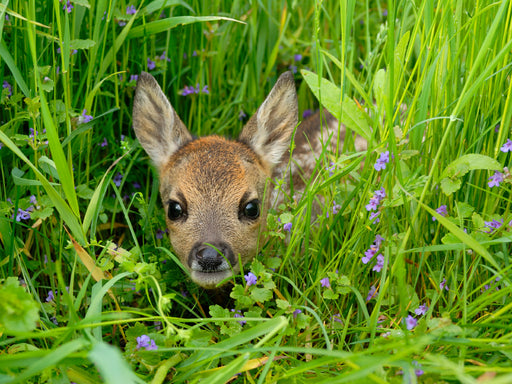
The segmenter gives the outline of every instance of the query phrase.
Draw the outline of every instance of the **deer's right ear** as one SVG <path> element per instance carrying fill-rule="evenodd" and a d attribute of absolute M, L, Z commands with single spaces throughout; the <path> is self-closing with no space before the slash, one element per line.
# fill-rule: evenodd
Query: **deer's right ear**
<path fill-rule="evenodd" d="M 161 167 L 168 160 L 170 156 L 186 143 L 192 140 L 192 136 L 174 110 L 158 84 L 154 77 L 148 73 L 142 72 L 137 82 L 133 108 L 133 124 L 136 135 L 139 141 L 157 167 Z"/>

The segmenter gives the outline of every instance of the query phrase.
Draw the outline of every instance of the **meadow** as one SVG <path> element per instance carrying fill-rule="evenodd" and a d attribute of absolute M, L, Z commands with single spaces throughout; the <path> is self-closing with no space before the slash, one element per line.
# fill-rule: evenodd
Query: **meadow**
<path fill-rule="evenodd" d="M 157 0 L 141 2 L 93 0 L 60 1 L 0 0 L 0 324 L 0 383 L 304 383 L 512 383 L 511 198 L 512 178 L 509 169 L 512 147 L 512 5 L 509 1 L 429 0 L 311 0 L 241 1 Z M 368 151 L 357 154 L 351 134 L 336 153 L 323 152 L 304 195 L 269 211 L 266 236 L 257 258 L 223 289 L 227 304 L 223 306 L 190 281 L 170 248 L 155 170 L 136 139 L 131 125 L 131 108 L 137 77 L 144 70 L 155 76 L 183 121 L 195 135 L 217 134 L 235 137 L 264 99 L 279 75 L 291 69 L 295 76 L 301 117 L 325 107 L 349 129 L 367 139 Z M 322 212 L 316 212 L 317 201 L 322 201 Z"/>

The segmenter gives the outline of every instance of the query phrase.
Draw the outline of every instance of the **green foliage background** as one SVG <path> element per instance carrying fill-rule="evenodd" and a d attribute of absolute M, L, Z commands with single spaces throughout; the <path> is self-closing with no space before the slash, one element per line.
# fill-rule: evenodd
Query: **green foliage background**
<path fill-rule="evenodd" d="M 79 0 L 71 1 L 0 1 L 0 227 L 0 382 L 118 383 L 139 382 L 306 382 L 474 382 L 486 380 L 503 384 L 512 381 L 510 258 L 510 162 L 512 6 L 508 1 L 421 0 L 385 1 L 195 1 L 159 0 L 143 2 Z M 351 134 L 336 153 L 323 152 L 304 196 L 270 212 L 267 238 L 259 257 L 218 294 L 232 299 L 225 307 L 190 283 L 169 247 L 156 176 L 131 129 L 131 106 L 137 74 L 147 70 L 156 77 L 183 121 L 195 135 L 218 134 L 235 137 L 283 71 L 294 70 L 301 112 L 325 107 L 350 129 L 368 139 L 368 152 L 356 153 Z M 255 273 L 259 282 L 249 286 L 242 274 Z M 143 334 L 152 340 L 157 350 L 141 345 Z M 375 168 L 388 150 L 390 158 L 384 169 Z M 375 211 L 366 207 L 384 188 Z M 187 86 L 199 90 L 183 96 Z M 321 196 L 321 213 L 314 210 Z"/>

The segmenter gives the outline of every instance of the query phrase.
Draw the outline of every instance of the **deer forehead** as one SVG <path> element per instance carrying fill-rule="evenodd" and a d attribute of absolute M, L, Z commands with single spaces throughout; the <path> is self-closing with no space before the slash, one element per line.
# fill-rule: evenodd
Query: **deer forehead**
<path fill-rule="evenodd" d="M 229 204 L 233 202 L 238 203 L 241 197 L 248 193 L 254 197 L 262 192 L 267 177 L 270 173 L 254 152 L 244 144 L 215 136 L 207 136 L 193 141 L 180 148 L 160 170 L 161 190 L 163 199 L 170 198 L 179 192 L 187 198 L 197 201 L 206 199 Z"/>

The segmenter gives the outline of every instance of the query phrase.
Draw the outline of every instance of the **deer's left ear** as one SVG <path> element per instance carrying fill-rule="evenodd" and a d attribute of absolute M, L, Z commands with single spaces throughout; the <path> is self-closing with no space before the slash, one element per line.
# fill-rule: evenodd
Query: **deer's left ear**
<path fill-rule="evenodd" d="M 293 131 L 298 122 L 298 111 L 297 98 L 293 74 L 290 72 L 285 72 L 279 78 L 269 94 L 256 113 L 251 118 L 240 134 L 239 141 L 248 145 L 262 158 L 268 163 L 273 166 L 279 163 L 283 154 L 289 147 Z"/>

